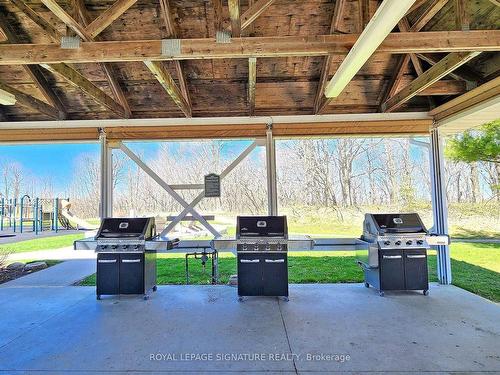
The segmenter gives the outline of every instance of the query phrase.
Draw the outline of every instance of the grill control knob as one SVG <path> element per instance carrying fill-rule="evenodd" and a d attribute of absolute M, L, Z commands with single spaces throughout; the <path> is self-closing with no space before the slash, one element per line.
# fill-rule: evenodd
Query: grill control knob
<path fill-rule="evenodd" d="M 406 245 L 412 245 L 413 243 L 413 241 L 412 240 L 408 240 L 406 243 Z"/>
<path fill-rule="evenodd" d="M 397 246 L 401 245 L 401 240 L 400 242 L 399 240 L 395 242 L 396 247 Z"/>
<path fill-rule="evenodd" d="M 423 245 L 423 240 L 417 240 L 417 244 L 419 245 Z"/>
<path fill-rule="evenodd" d="M 392 243 L 390 241 L 384 241 L 384 245 L 388 246 Z"/>

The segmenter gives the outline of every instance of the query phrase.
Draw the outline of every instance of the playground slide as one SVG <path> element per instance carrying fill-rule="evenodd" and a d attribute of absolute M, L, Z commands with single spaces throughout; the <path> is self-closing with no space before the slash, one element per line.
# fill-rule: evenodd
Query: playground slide
<path fill-rule="evenodd" d="M 61 205 L 60 214 L 65 220 L 60 220 L 63 225 L 66 220 L 70 224 L 76 224 L 79 229 L 93 230 L 98 228 L 98 226 L 90 224 L 84 220 L 79 218 L 71 213 L 70 209 L 71 207 L 71 203 L 65 200 L 61 200 Z M 73 227 L 73 225 L 70 226 Z"/>

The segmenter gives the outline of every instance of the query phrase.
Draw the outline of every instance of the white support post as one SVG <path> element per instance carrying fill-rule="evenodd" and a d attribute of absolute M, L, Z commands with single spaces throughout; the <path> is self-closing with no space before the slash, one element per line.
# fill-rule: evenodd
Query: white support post
<path fill-rule="evenodd" d="M 267 180 L 268 204 L 268 215 L 278 215 L 277 189 L 276 164 L 275 145 L 275 141 L 272 132 L 272 124 L 268 124 L 266 132 L 266 158 Z"/>
<path fill-rule="evenodd" d="M 434 128 L 431 132 L 430 143 L 430 154 L 432 206 L 433 210 L 434 226 L 433 231 L 438 234 L 448 235 L 448 214 L 446 194 L 444 180 L 444 160 L 442 140 L 438 128 Z M 452 278 L 451 270 L 450 251 L 449 246 L 436 246 L 437 254 L 437 271 L 440 284 L 451 284 Z"/>
<path fill-rule="evenodd" d="M 113 171 L 112 148 L 109 147 L 107 140 L 105 131 L 101 128 L 100 133 L 100 147 L 101 145 L 100 154 L 100 198 L 99 215 L 101 219 L 108 217 L 112 217 L 113 213 Z"/>

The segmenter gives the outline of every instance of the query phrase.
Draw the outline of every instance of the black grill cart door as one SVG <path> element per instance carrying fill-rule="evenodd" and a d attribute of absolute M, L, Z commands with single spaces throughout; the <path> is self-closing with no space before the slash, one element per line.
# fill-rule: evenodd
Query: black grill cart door
<path fill-rule="evenodd" d="M 428 270 L 427 261 L 426 250 L 423 249 L 419 250 L 408 250 L 404 252 L 406 290 L 428 290 Z"/>
<path fill-rule="evenodd" d="M 237 257 L 238 267 L 238 296 L 255 296 L 262 295 L 263 291 L 262 257 L 258 254 L 239 253 Z"/>
<path fill-rule="evenodd" d="M 262 258 L 263 262 L 264 296 L 284 296 L 288 297 L 288 277 L 287 254 L 264 254 Z"/>
<path fill-rule="evenodd" d="M 403 254 L 401 250 L 384 250 L 379 252 L 379 257 L 381 290 L 405 290 L 404 264 Z"/>
<path fill-rule="evenodd" d="M 131 254 L 122 253 L 120 257 L 120 294 L 141 294 L 145 293 L 144 286 L 144 253 L 129 253 Z"/>
<path fill-rule="evenodd" d="M 99 253 L 97 257 L 97 278 L 96 283 L 97 285 L 96 292 L 98 296 L 103 295 L 110 295 L 119 294 L 119 261 L 120 259 L 119 254 L 105 253 Z"/>

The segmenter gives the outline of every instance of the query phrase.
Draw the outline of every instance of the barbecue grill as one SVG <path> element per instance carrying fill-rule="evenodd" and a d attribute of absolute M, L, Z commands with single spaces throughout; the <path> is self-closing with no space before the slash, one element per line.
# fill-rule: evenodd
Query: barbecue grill
<path fill-rule="evenodd" d="M 151 218 L 104 218 L 94 240 L 75 241 L 75 249 L 94 249 L 97 254 L 96 292 L 98 300 L 103 295 L 142 294 L 145 299 L 149 299 L 149 290 L 156 291 L 156 263 L 157 251 L 169 250 L 177 246 L 178 240 L 160 239 L 156 237 L 155 219 Z"/>
<path fill-rule="evenodd" d="M 418 214 L 414 213 L 407 213 L 403 214 L 366 214 L 364 219 L 362 240 L 366 241 L 369 245 L 366 249 L 357 250 L 358 264 L 363 268 L 366 287 L 373 286 L 383 296 L 385 291 L 392 290 L 422 290 L 424 295 L 428 294 L 429 286 L 428 282 L 427 251 L 430 247 L 429 242 L 433 244 L 448 244 L 448 239 L 444 236 L 430 237 Z"/>
<path fill-rule="evenodd" d="M 240 302 L 246 296 L 280 296 L 288 300 L 288 273 L 287 262 L 288 240 L 287 221 L 285 216 L 238 216 L 237 221 L 236 237 L 237 241 L 236 245 L 238 268 L 238 294 Z"/>

